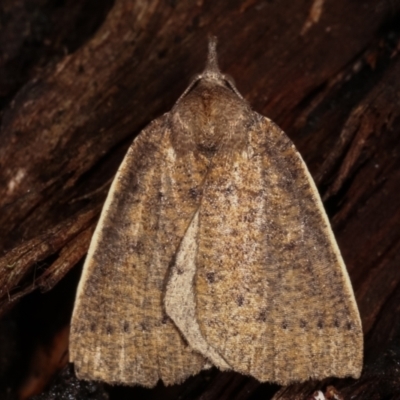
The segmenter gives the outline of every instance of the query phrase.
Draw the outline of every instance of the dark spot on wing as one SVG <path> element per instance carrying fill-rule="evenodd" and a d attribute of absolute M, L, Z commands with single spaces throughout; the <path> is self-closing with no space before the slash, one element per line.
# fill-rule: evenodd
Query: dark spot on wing
<path fill-rule="evenodd" d="M 112 326 L 111 325 L 107 325 L 106 329 L 106 333 L 109 335 L 113 334 L 114 330 Z"/>
<path fill-rule="evenodd" d="M 197 149 L 199 152 L 207 157 L 211 157 L 212 156 L 217 152 L 218 148 L 216 145 L 208 145 L 200 143 L 198 144 L 197 145 Z"/>
<path fill-rule="evenodd" d="M 229 185 L 225 190 L 225 194 L 227 195 L 231 195 L 234 191 L 233 185 Z"/>
<path fill-rule="evenodd" d="M 215 274 L 214 272 L 210 272 L 206 274 L 206 278 L 209 283 L 214 283 L 215 281 Z"/>
<path fill-rule="evenodd" d="M 348 330 L 352 330 L 353 328 L 353 326 L 351 322 L 348 322 L 346 326 Z"/>
<path fill-rule="evenodd" d="M 140 324 L 140 326 L 143 331 L 147 331 L 148 329 L 147 325 L 143 322 Z"/>
<path fill-rule="evenodd" d="M 285 251 L 290 251 L 294 250 L 296 246 L 296 242 L 294 241 L 290 241 L 292 242 L 287 243 L 283 246 Z"/>
<path fill-rule="evenodd" d="M 265 309 L 260 311 L 258 316 L 257 319 L 257 320 L 262 322 L 266 322 L 267 316 L 267 309 L 266 311 Z"/>
<path fill-rule="evenodd" d="M 251 223 L 255 221 L 255 215 L 252 213 L 246 213 L 243 217 L 243 221 L 249 223 Z"/>
<path fill-rule="evenodd" d="M 130 250 L 131 252 L 139 255 L 143 255 L 144 253 L 144 244 L 142 241 L 138 240 L 130 245 Z"/>
<path fill-rule="evenodd" d="M 189 195 L 191 199 L 195 200 L 200 196 L 202 192 L 201 189 L 200 189 L 196 187 L 193 187 L 189 189 Z"/>

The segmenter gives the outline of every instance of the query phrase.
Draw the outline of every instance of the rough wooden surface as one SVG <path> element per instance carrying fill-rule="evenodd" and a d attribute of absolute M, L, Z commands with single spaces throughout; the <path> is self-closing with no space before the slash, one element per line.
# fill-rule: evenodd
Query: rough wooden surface
<path fill-rule="evenodd" d="M 152 119 L 170 109 L 193 75 L 203 70 L 208 34 L 218 35 L 220 68 L 234 77 L 239 90 L 255 110 L 271 118 L 285 130 L 298 147 L 313 174 L 323 198 L 353 283 L 365 334 L 365 371 L 360 380 L 334 380 L 282 388 L 257 382 L 233 373 L 205 372 L 179 386 L 148 391 L 141 388 L 105 388 L 111 400 L 137 396 L 154 399 L 178 398 L 187 399 L 302 399 L 331 383 L 347 398 L 374 399 L 399 397 L 398 368 L 400 357 L 400 267 L 400 135 L 400 1 L 299 0 L 295 1 L 159 1 L 95 0 L 55 2 L 40 0 L 4 0 L 0 6 L 0 247 L 2 256 L 0 263 L 0 392 L 0 398 L 27 398 L 45 384 L 62 363 L 43 374 L 41 385 L 32 385 L 32 377 L 41 363 L 35 362 L 35 354 L 58 354 L 67 344 L 60 333 L 68 323 L 81 260 L 111 179 L 132 139 Z M 48 290 L 57 283 L 46 295 L 36 292 L 23 296 L 39 286 Z M 67 394 L 70 379 L 59 379 Z"/>

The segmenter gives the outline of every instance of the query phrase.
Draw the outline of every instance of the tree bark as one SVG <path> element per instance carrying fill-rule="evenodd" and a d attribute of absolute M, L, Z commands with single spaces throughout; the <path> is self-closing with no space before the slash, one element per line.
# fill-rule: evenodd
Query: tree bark
<path fill-rule="evenodd" d="M 0 349 L 5 355 L 0 361 L 0 381 L 8 379 L 8 384 L 0 384 L 0 398 L 25 398 L 44 389 L 51 374 L 38 385 L 32 384 L 32 370 L 38 365 L 34 359 L 39 347 L 66 349 L 68 339 L 54 339 L 68 324 L 80 268 L 109 185 L 129 145 L 142 128 L 156 117 L 169 110 L 195 74 L 201 72 L 205 63 L 208 34 L 217 35 L 220 69 L 233 77 L 240 92 L 256 111 L 274 120 L 295 143 L 310 169 L 322 196 L 353 284 L 365 335 L 365 365 L 360 380 L 332 379 L 281 388 L 233 373 L 205 372 L 177 386 L 166 388 L 160 385 L 153 389 L 99 387 L 99 396 L 109 393 L 110 399 L 138 395 L 142 398 L 223 399 L 304 399 L 332 384 L 345 398 L 375 399 L 400 397 L 400 383 L 395 378 L 400 355 L 400 228 L 400 56 L 400 1 L 297 0 L 267 1 L 175 1 L 94 0 L 55 2 L 40 0 L 5 0 L 0 7 L 0 99 L 1 115 L 0 138 L 0 312 L 3 316 L 0 326 Z M 74 377 L 65 370 L 56 383 L 68 390 Z M 53 372 L 65 366 L 66 359 L 58 365 L 51 367 Z M 32 293 L 37 287 L 49 293 Z M 44 392 L 40 398 L 50 398 L 50 392 Z"/>

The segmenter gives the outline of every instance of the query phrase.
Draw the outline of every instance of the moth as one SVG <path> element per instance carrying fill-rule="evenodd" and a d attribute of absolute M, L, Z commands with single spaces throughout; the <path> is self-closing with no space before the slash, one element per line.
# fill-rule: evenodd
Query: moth
<path fill-rule="evenodd" d="M 272 121 L 252 110 L 228 77 L 221 73 L 217 65 L 216 40 L 210 39 L 207 65 L 204 72 L 195 78 L 170 111 L 149 124 L 135 139 L 114 179 L 90 245 L 77 292 L 71 326 L 70 355 L 78 378 L 152 387 L 161 379 L 166 385 L 175 384 L 211 365 L 223 370 L 233 370 L 266 381 L 287 385 L 293 382 L 330 377 L 359 377 L 362 366 L 363 340 L 361 323 L 350 280 L 315 185 L 305 164 L 291 141 Z"/>

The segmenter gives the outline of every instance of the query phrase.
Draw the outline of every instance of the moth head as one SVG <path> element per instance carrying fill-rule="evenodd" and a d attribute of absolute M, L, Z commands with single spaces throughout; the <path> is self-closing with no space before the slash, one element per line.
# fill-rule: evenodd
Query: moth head
<path fill-rule="evenodd" d="M 171 123 L 173 133 L 176 132 L 180 133 L 173 136 L 173 145 L 176 153 L 184 153 L 189 150 L 200 153 L 208 158 L 213 158 L 215 153 L 225 148 L 242 148 L 246 137 L 243 133 L 253 118 L 250 107 L 237 90 L 232 81 L 226 75 L 222 74 L 218 66 L 216 50 L 216 38 L 212 37 L 209 41 L 209 53 L 205 69 L 202 74 L 196 76 L 178 100 L 171 112 Z"/>
<path fill-rule="evenodd" d="M 180 97 L 176 103 L 175 107 L 180 103 L 182 99 L 196 87 L 200 84 L 200 85 L 205 86 L 220 86 L 228 89 L 236 95 L 242 102 L 246 102 L 243 97 L 236 88 L 233 79 L 227 75 L 223 74 L 220 70 L 218 65 L 216 48 L 217 42 L 216 37 L 210 37 L 209 40 L 208 51 L 208 55 L 205 69 L 202 73 L 197 75 L 191 82 L 187 88 Z"/>
<path fill-rule="evenodd" d="M 218 64 L 217 53 L 216 49 L 217 43 L 217 38 L 214 36 L 210 36 L 208 46 L 208 55 L 205 69 L 204 69 L 203 73 L 198 76 L 198 80 L 209 81 L 215 84 L 218 84 L 222 86 L 229 87 L 240 99 L 244 99 L 243 98 L 236 88 L 233 79 L 229 76 L 221 73 Z"/>

